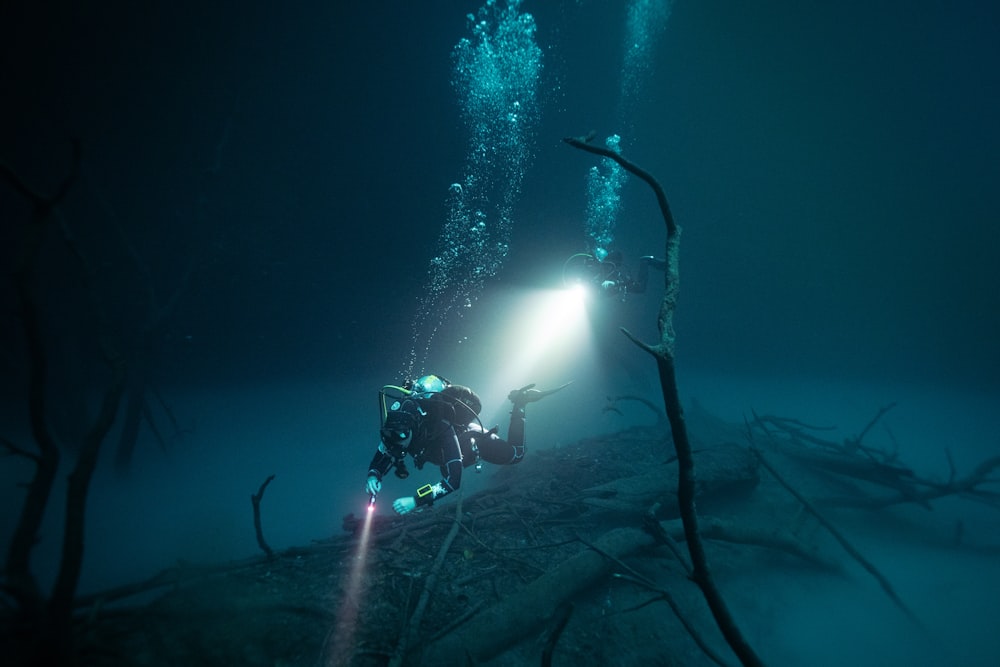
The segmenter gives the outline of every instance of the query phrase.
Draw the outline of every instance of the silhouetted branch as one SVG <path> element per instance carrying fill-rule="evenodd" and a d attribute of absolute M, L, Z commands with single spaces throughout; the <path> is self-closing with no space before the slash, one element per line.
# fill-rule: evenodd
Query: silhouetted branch
<path fill-rule="evenodd" d="M 115 356 L 110 359 L 113 375 L 109 386 L 105 393 L 97 419 L 88 431 L 74 467 L 68 480 L 64 534 L 61 565 L 50 602 L 50 609 L 58 616 L 70 619 L 77 585 L 82 567 L 84 548 L 85 507 L 89 486 L 99 455 L 101 444 L 114 422 L 125 386 L 126 364 L 123 357 Z M 107 349 L 105 354 L 114 355 L 114 351 Z"/>
<path fill-rule="evenodd" d="M 446 556 L 462 524 L 463 497 L 459 491 L 455 512 L 454 523 L 441 545 L 434 562 L 424 582 L 424 588 L 413 612 L 400 635 L 396 650 L 389 662 L 390 667 L 399 667 L 406 663 L 406 655 L 416 645 L 422 619 L 435 586 L 438 574 L 444 562 Z"/>
<path fill-rule="evenodd" d="M 253 518 L 256 537 L 259 547 L 264 551 L 268 558 L 273 557 L 273 551 L 267 543 L 263 535 L 260 511 L 260 503 L 263 497 L 265 491 L 270 482 L 276 477 L 272 473 L 261 485 L 257 493 L 251 495 L 251 500 L 253 508 Z"/>
<path fill-rule="evenodd" d="M 691 637 L 703 652 L 716 664 L 724 666 L 725 662 L 714 652 L 694 626 L 685 616 L 669 592 L 657 586 L 650 580 L 625 563 L 620 559 L 581 539 L 582 542 L 615 564 L 623 572 L 615 572 L 613 576 L 641 586 L 651 591 L 658 593 L 658 599 L 665 601 Z"/>
<path fill-rule="evenodd" d="M 942 483 L 917 476 L 912 469 L 895 462 L 898 456 L 859 444 L 862 437 L 895 403 L 880 409 L 860 435 L 841 444 L 806 433 L 804 429 L 818 429 L 794 420 L 754 414 L 752 421 L 747 424 L 748 436 L 752 438 L 751 429 L 759 429 L 782 454 L 808 467 L 892 489 L 896 494 L 879 497 L 856 495 L 821 499 L 821 504 L 868 509 L 879 509 L 897 504 L 914 503 L 930 509 L 930 501 L 944 497 L 958 495 L 993 506 L 1000 506 L 1000 496 L 981 487 L 1000 481 L 991 475 L 995 469 L 1000 468 L 1000 456 L 984 460 L 966 477 L 958 477 L 950 450 L 945 450 L 949 470 L 947 482 Z"/>
<path fill-rule="evenodd" d="M 616 405 L 620 402 L 625 401 L 633 401 L 638 402 L 650 409 L 656 417 L 658 422 L 662 422 L 665 418 L 663 411 L 650 401 L 644 397 L 633 395 L 620 395 L 618 396 L 607 396 L 607 402 L 602 411 L 606 412 L 611 411 L 622 414 Z"/>
<path fill-rule="evenodd" d="M 38 463 L 39 457 L 38 455 L 19 447 L 6 438 L 0 438 L 0 445 L 7 450 L 7 455 L 15 455 L 30 459 L 36 463 Z"/>
<path fill-rule="evenodd" d="M 771 473 L 775 480 L 793 496 L 802 506 L 805 510 L 811 514 L 862 567 L 872 575 L 890 598 L 913 622 L 922 627 L 922 624 L 912 611 L 903 602 L 885 576 L 855 548 L 837 528 L 829 521 L 801 494 L 784 479 L 765 458 L 763 454 L 753 441 L 751 432 L 748 425 L 747 432 L 750 439 L 750 450 L 766 470 Z"/>
<path fill-rule="evenodd" d="M 868 509 L 879 509 L 893 505 L 905 503 L 915 503 L 929 507 L 929 501 L 945 497 L 957 495 L 995 507 L 1000 507 L 1000 497 L 997 493 L 978 488 L 983 485 L 1000 482 L 1000 478 L 990 476 L 992 472 L 1000 467 L 1000 456 L 984 460 L 967 476 L 960 478 L 954 477 L 954 468 L 948 483 L 938 483 L 914 477 L 913 485 L 927 487 L 920 490 L 901 490 L 898 495 L 879 498 L 836 498 L 825 502 L 834 505 L 856 507 Z"/>
<path fill-rule="evenodd" d="M 860 448 L 862 440 L 867 433 L 888 411 L 895 407 L 896 403 L 894 402 L 886 406 L 882 407 L 864 428 L 858 436 L 848 439 L 846 443 L 847 447 L 855 449 Z"/>
<path fill-rule="evenodd" d="M 562 633 L 572 614 L 574 607 L 572 603 L 567 602 L 560 606 L 555 615 L 549 635 L 542 653 L 541 663 L 542 667 L 551 667 L 553 654 L 559 638 Z"/>
<path fill-rule="evenodd" d="M 72 609 L 84 557 L 85 513 L 90 482 L 98 459 L 101 443 L 114 422 L 124 385 L 125 363 L 107 336 L 106 314 L 90 282 L 91 268 L 65 220 L 55 207 L 68 193 L 79 172 L 80 145 L 74 141 L 71 171 L 51 197 L 45 197 L 28 188 L 6 165 L 0 165 L 0 175 L 32 203 L 33 210 L 12 275 L 26 341 L 29 370 L 28 403 L 32 434 L 39 448 L 35 474 L 30 484 L 8 553 L 4 587 L 19 602 L 21 619 L 33 632 L 20 638 L 23 649 L 33 664 L 69 664 L 73 659 Z M 53 219 L 57 221 L 66 245 L 81 267 L 80 279 L 92 304 L 92 310 L 98 319 L 101 350 L 112 371 L 111 383 L 105 393 L 98 417 L 87 433 L 68 481 L 60 563 L 52 593 L 45 604 L 30 566 L 30 555 L 37 538 L 59 464 L 59 450 L 47 424 L 47 357 L 34 283 L 39 266 L 42 247 Z"/>
<path fill-rule="evenodd" d="M 576 138 L 564 138 L 565 142 L 576 148 L 614 160 L 627 171 L 639 177 L 649 185 L 655 194 L 666 228 L 664 291 L 658 317 L 659 342 L 654 345 L 645 344 L 626 330 L 622 330 L 628 338 L 656 359 L 664 401 L 679 465 L 678 501 L 693 568 L 693 579 L 701 590 L 721 632 L 740 661 L 746 666 L 763 664 L 740 631 L 712 577 L 698 527 L 698 518 L 694 507 L 695 481 L 693 458 L 676 381 L 675 364 L 675 335 L 673 317 L 679 294 L 679 245 L 681 229 L 675 222 L 663 189 L 653 176 L 614 151 Z"/>
<path fill-rule="evenodd" d="M 73 154 L 70 172 L 52 196 L 44 196 L 29 188 L 7 165 L 0 163 L 0 176 L 32 204 L 32 215 L 11 275 L 18 301 L 19 315 L 24 331 L 28 365 L 28 407 L 32 435 L 39 449 L 38 455 L 32 457 L 36 464 L 35 473 L 31 481 L 9 546 L 5 570 L 5 587 L 18 602 L 23 613 L 34 617 L 41 613 L 42 595 L 30 566 L 31 551 L 36 543 L 58 468 L 60 455 L 56 442 L 47 425 L 46 404 L 48 372 L 47 357 L 44 347 L 40 313 L 33 288 L 42 246 L 47 234 L 53 209 L 65 196 L 78 175 L 80 158 L 79 142 L 72 142 Z"/>

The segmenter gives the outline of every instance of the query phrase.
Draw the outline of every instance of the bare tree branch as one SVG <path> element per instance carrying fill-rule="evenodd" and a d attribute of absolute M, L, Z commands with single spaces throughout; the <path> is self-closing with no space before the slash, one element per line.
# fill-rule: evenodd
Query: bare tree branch
<path fill-rule="evenodd" d="M 920 627 L 924 626 L 913 612 L 908 608 L 896 592 L 886 577 L 852 545 L 840 531 L 815 508 L 808 500 L 786 481 L 768 461 L 753 441 L 751 436 L 751 451 L 765 469 L 769 471 L 777 482 L 791 494 L 837 541 L 845 550 L 853 558 L 867 571 L 871 574 L 894 603 L 903 611 L 906 616 Z M 747 434 L 752 433 L 748 427 Z"/>
<path fill-rule="evenodd" d="M 678 501 L 693 568 L 693 578 L 701 590 L 722 634 L 744 666 L 764 665 L 738 627 L 712 577 L 704 547 L 698 528 L 698 518 L 694 508 L 695 480 L 693 457 L 685 423 L 676 380 L 675 365 L 675 335 L 673 317 L 679 294 L 679 245 L 681 229 L 674 220 L 663 188 L 651 174 L 623 157 L 620 153 L 576 138 L 564 138 L 565 142 L 578 149 L 611 159 L 647 183 L 654 192 L 666 227 L 664 290 L 658 317 L 659 342 L 654 345 L 645 344 L 626 330 L 622 330 L 627 337 L 656 359 L 664 401 L 679 465 Z"/>
<path fill-rule="evenodd" d="M 265 491 L 270 482 L 276 477 L 272 473 L 260 486 L 257 494 L 251 494 L 251 500 L 253 508 L 253 518 L 256 537 L 259 547 L 264 551 L 268 558 L 273 557 L 273 551 L 266 541 L 263 534 L 260 510 L 260 505 Z"/>

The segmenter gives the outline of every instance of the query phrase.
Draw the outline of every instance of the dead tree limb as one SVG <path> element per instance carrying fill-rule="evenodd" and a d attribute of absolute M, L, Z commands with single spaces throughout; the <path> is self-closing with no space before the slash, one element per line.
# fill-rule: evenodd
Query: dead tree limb
<path fill-rule="evenodd" d="M 559 638 L 575 608 L 572 603 L 566 602 L 558 610 L 553 620 L 552 627 L 542 653 L 542 657 L 541 661 L 542 667 L 551 667 L 553 654 Z"/>
<path fill-rule="evenodd" d="M 125 386 L 126 368 L 125 359 L 112 350 L 106 350 L 105 354 L 112 367 L 113 376 L 109 387 L 106 391 L 97 419 L 88 431 L 74 467 L 68 480 L 61 565 L 49 605 L 54 616 L 67 619 L 71 616 L 76 588 L 83 563 L 85 518 L 84 514 L 89 487 L 99 456 L 101 445 L 114 422 Z"/>
<path fill-rule="evenodd" d="M 428 642 L 432 642 L 446 635 L 456 628 L 460 626 L 471 618 L 483 608 L 487 603 L 487 599 L 480 599 L 477 603 L 455 618 L 428 638 Z"/>
<path fill-rule="evenodd" d="M 701 650 L 716 664 L 725 667 L 725 662 L 708 644 L 698 631 L 682 612 L 679 606 L 668 591 L 659 587 L 652 581 L 638 572 L 618 558 L 604 552 L 598 547 L 582 540 L 589 548 L 593 549 L 613 562 L 621 572 L 614 573 L 615 577 L 632 582 L 658 594 L 658 598 L 666 602 L 685 629 Z"/>
<path fill-rule="evenodd" d="M 267 486 L 274 479 L 275 475 L 271 473 L 261 485 L 257 493 L 251 495 L 251 500 L 253 508 L 253 518 L 256 537 L 259 547 L 264 551 L 268 558 L 273 557 L 273 551 L 266 541 L 263 534 L 260 510 L 260 504 Z"/>
<path fill-rule="evenodd" d="M 35 473 L 27 488 L 27 492 L 7 554 L 4 588 L 17 600 L 22 612 L 32 615 L 40 614 L 42 597 L 40 589 L 30 567 L 31 552 L 36 543 L 58 468 L 60 455 L 58 447 L 46 421 L 46 400 L 48 371 L 39 308 L 35 298 L 35 277 L 41 249 L 48 232 L 54 208 L 67 194 L 78 173 L 80 154 L 79 143 L 74 143 L 72 170 L 54 195 L 47 197 L 32 190 L 6 165 L 0 162 L 0 176 L 32 204 L 32 215 L 11 275 L 18 301 L 19 314 L 24 331 L 29 370 L 28 381 L 28 404 L 31 432 L 40 452 L 32 457 L 36 463 Z"/>
<path fill-rule="evenodd" d="M 6 438 L 0 437 L 0 446 L 7 450 L 5 455 L 11 455 L 20 456 L 29 459 L 37 464 L 39 459 L 38 455 L 33 453 L 18 446 Z"/>
<path fill-rule="evenodd" d="M 861 453 L 869 460 L 876 463 L 890 465 L 897 460 L 898 454 L 862 444 L 863 438 L 880 419 L 897 404 L 893 403 L 881 408 L 875 416 L 871 419 L 858 436 L 846 438 L 843 442 L 836 442 L 813 435 L 807 431 L 834 430 L 835 427 L 823 427 L 808 425 L 797 420 L 767 415 L 754 415 L 753 425 L 765 429 L 768 424 L 785 434 L 796 444 L 809 444 L 844 455 L 853 457 Z"/>
<path fill-rule="evenodd" d="M 861 449 L 861 444 L 864 437 L 887 412 L 897 405 L 893 402 L 879 409 L 877 413 L 862 430 L 860 434 L 852 438 L 848 438 L 845 442 L 845 446 L 850 450 L 854 450 Z"/>
<path fill-rule="evenodd" d="M 64 242 L 79 265 L 81 280 L 91 304 L 91 309 L 97 318 L 100 349 L 104 360 L 111 372 L 111 377 L 96 419 L 87 431 L 75 465 L 68 478 L 62 553 L 58 575 L 49 602 L 49 617 L 67 626 L 62 632 L 68 637 L 76 590 L 84 557 L 85 517 L 86 499 L 102 445 L 116 419 L 125 389 L 128 365 L 124 356 L 111 339 L 107 311 L 91 281 L 96 273 L 64 216 L 55 209 L 57 223 L 62 233 Z"/>
<path fill-rule="evenodd" d="M 615 412 L 621 415 L 621 411 L 617 406 L 619 402 L 626 401 L 635 401 L 641 403 L 653 412 L 657 420 L 657 424 L 661 424 L 665 419 L 665 413 L 651 401 L 643 397 L 634 395 L 626 395 L 610 396 L 607 396 L 607 404 L 602 408 L 602 412 Z"/>
<path fill-rule="evenodd" d="M 614 160 L 627 171 L 647 183 L 655 194 L 666 228 L 664 291 L 658 317 L 659 342 L 654 345 L 645 344 L 623 328 L 623 333 L 636 344 L 653 356 L 657 364 L 664 401 L 679 465 L 678 501 L 693 567 L 693 579 L 701 590 L 721 632 L 743 665 L 764 665 L 740 631 L 712 577 L 698 527 L 698 519 L 694 508 L 695 476 L 692 453 L 676 381 L 675 362 L 675 336 L 673 317 L 679 294 L 679 246 L 681 230 L 674 220 L 663 188 L 651 174 L 626 159 L 618 152 L 575 138 L 565 138 L 564 141 L 575 148 Z"/>
<path fill-rule="evenodd" d="M 877 497 L 858 495 L 817 499 L 817 503 L 828 506 L 851 507 L 875 510 L 898 504 L 913 503 L 930 510 L 932 500 L 956 495 L 995 507 L 1000 506 L 1000 494 L 982 487 L 1000 481 L 993 473 L 1000 465 L 1000 457 L 992 457 L 983 461 L 966 477 L 958 477 L 953 459 L 949 451 L 945 451 L 949 469 L 948 481 L 940 482 L 918 476 L 913 470 L 898 462 L 895 455 L 861 444 L 861 438 L 896 404 L 892 403 L 880 409 L 860 435 L 841 444 L 809 434 L 804 429 L 818 429 L 793 420 L 754 413 L 753 418 L 747 425 L 748 432 L 754 428 L 765 434 L 776 451 L 806 467 L 892 489 L 896 493 Z"/>
<path fill-rule="evenodd" d="M 834 569 L 836 565 L 816 550 L 804 544 L 793 535 L 783 530 L 761 531 L 745 525 L 715 517 L 701 517 L 700 527 L 703 536 L 710 540 L 729 543 L 750 545 L 785 553 L 821 568 Z M 683 538 L 682 530 L 675 530 L 670 521 L 661 527 L 669 535 L 675 532 L 678 540 Z"/>
<path fill-rule="evenodd" d="M 634 574 L 622 574 L 616 573 L 615 577 L 639 586 L 657 594 L 655 598 L 630 609 L 633 610 L 661 600 L 667 604 L 701 650 L 716 664 L 725 667 L 726 662 L 707 645 L 694 626 L 682 613 L 681 609 L 668 590 L 658 587 L 650 579 Z"/>
<path fill-rule="evenodd" d="M 71 172 L 51 198 L 39 195 L 26 186 L 7 165 L 0 165 L 0 175 L 32 203 L 32 214 L 12 275 L 26 341 L 29 367 L 29 415 L 33 436 L 39 449 L 35 475 L 30 484 L 8 554 L 4 587 L 18 601 L 21 620 L 33 629 L 20 648 L 31 664 L 70 664 L 74 657 L 72 612 L 84 555 L 85 517 L 86 500 L 103 441 L 115 420 L 124 388 L 126 363 L 109 338 L 105 310 L 90 282 L 92 270 L 66 221 L 57 215 L 57 206 L 69 191 L 79 172 L 80 145 L 74 141 Z M 99 322 L 100 349 L 112 373 L 98 416 L 87 432 L 68 481 L 60 562 L 52 592 L 45 602 L 30 567 L 30 558 L 52 489 L 59 462 L 58 446 L 47 425 L 46 393 L 48 368 L 35 282 L 42 248 L 53 220 L 57 222 L 66 246 L 81 268 L 81 279 Z"/>
<path fill-rule="evenodd" d="M 656 518 L 660 510 L 660 504 L 656 502 L 643 516 L 643 528 L 654 537 L 657 542 L 666 546 L 683 568 L 690 579 L 692 573 L 692 568 L 690 564 L 681 553 L 680 548 L 676 541 L 660 523 Z"/>
<path fill-rule="evenodd" d="M 904 613 L 911 620 L 919 626 L 923 627 L 922 623 L 900 598 L 886 577 L 852 545 L 840 531 L 828 520 L 803 496 L 780 475 L 777 471 L 767 460 L 751 438 L 750 450 L 757 458 L 760 463 L 774 478 L 785 489 L 827 530 L 852 558 L 874 577 L 884 591 L 889 597 Z"/>
<path fill-rule="evenodd" d="M 845 507 L 851 507 L 876 510 L 898 504 L 911 503 L 927 506 L 931 500 L 956 495 L 995 507 L 1000 507 L 1000 494 L 979 487 L 986 484 L 1000 482 L 999 478 L 991 476 L 994 470 L 1000 468 L 1000 456 L 983 460 L 968 476 L 956 478 L 952 468 L 950 480 L 945 483 L 940 483 L 914 478 L 914 485 L 926 487 L 919 490 L 900 491 L 898 495 L 888 496 L 879 498 L 849 497 L 825 499 L 823 504 Z"/>
<path fill-rule="evenodd" d="M 431 569 L 424 583 L 424 587 L 413 613 L 403 631 L 400 635 L 396 650 L 389 663 L 389 667 L 400 667 L 404 664 L 408 652 L 417 645 L 421 622 L 431 595 L 433 592 L 439 571 L 462 523 L 462 516 L 463 499 L 461 493 L 459 493 L 454 522 L 448 534 L 442 543 Z"/>

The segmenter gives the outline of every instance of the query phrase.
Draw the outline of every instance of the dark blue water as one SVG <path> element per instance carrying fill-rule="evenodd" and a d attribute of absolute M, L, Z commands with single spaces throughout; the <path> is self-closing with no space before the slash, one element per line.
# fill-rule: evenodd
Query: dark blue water
<path fill-rule="evenodd" d="M 1000 229 L 994 192 L 1000 175 L 1000 11 L 986 3 L 911 3 L 902 11 L 860 2 L 676 2 L 624 98 L 625 15 L 618 2 L 527 2 L 543 63 L 536 85 L 538 115 L 526 132 L 505 257 L 474 257 L 495 268 L 458 316 L 425 310 L 430 259 L 439 253 L 450 187 L 469 172 L 470 130 L 454 80 L 453 50 L 478 2 L 324 3 L 282 8 L 243 2 L 102 3 L 101 9 L 16 1 L 0 8 L 0 159 L 40 192 L 52 192 L 69 167 L 71 137 L 82 142 L 81 174 L 60 209 L 89 260 L 112 334 L 132 353 L 160 307 L 171 307 L 148 343 L 149 376 L 178 420 L 176 429 L 159 401 L 150 403 L 170 447 L 163 453 L 146 425 L 128 476 L 112 471 L 117 429 L 109 438 L 91 497 L 84 590 L 145 576 L 177 559 L 218 560 L 254 553 L 247 497 L 272 472 L 266 505 L 272 546 L 283 547 L 338 533 L 342 515 L 356 510 L 379 423 L 375 395 L 417 356 L 416 367 L 478 388 L 491 421 L 503 422 L 506 391 L 527 382 L 575 384 L 531 416 L 528 443 L 542 448 L 649 419 L 641 408 L 618 415 L 600 411 L 608 394 L 658 395 L 654 364 L 617 331 L 623 325 L 650 343 L 656 339 L 657 272 L 647 293 L 587 303 L 588 316 L 544 319 L 555 307 L 541 293 L 560 287 L 565 258 L 586 249 L 586 173 L 597 161 L 559 141 L 566 135 L 622 135 L 621 151 L 660 179 L 683 231 L 677 356 L 682 395 L 735 422 L 754 409 L 837 425 L 855 434 L 882 405 L 898 402 L 887 423 L 912 466 L 946 477 L 946 448 L 964 471 L 1000 447 Z M 105 380 L 94 343 L 99 324 L 75 263 L 52 228 L 39 266 L 51 363 L 52 419 L 70 441 Z M 25 346 L 9 282 L 0 289 L 0 371 L 3 435 L 27 447 Z M 664 228 L 648 188 L 631 178 L 621 188 L 613 242 L 633 267 L 641 254 L 663 254 Z M 32 211 L 7 184 L 0 185 L 0 258 L 9 273 Z M 4 459 L 4 506 L 15 506 L 30 468 L 24 461 Z M 60 524 L 54 499 L 36 569 L 50 577 Z M 954 562 L 925 561 L 952 574 L 974 619 L 985 604 Z M 931 609 L 941 586 L 913 576 L 914 596 Z M 968 524 L 995 536 L 997 514 L 975 510 Z M 502 192 L 512 179 L 491 171 L 491 186 Z M 13 531 L 13 512 L 3 512 L 0 538 Z M 990 641 L 968 621 L 969 642 Z"/>

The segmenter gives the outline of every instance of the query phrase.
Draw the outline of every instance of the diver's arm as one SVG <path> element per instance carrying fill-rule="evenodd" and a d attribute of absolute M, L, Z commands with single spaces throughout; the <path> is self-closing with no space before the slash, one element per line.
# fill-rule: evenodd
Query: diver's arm
<path fill-rule="evenodd" d="M 442 480 L 436 484 L 428 484 L 418 489 L 415 498 L 416 506 L 427 506 L 460 488 L 463 469 L 462 457 L 460 445 L 454 429 L 449 428 L 446 436 L 443 437 L 444 444 L 442 448 L 443 462 L 441 466 Z"/>
<path fill-rule="evenodd" d="M 370 464 L 368 472 L 368 476 L 375 476 L 380 481 L 389 471 L 395 463 L 395 459 L 387 453 L 384 444 L 380 442 L 377 450 Z"/>

